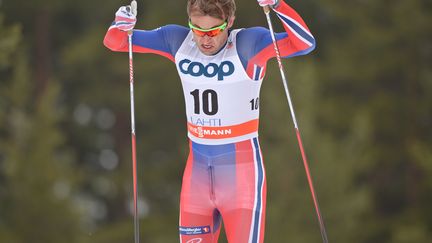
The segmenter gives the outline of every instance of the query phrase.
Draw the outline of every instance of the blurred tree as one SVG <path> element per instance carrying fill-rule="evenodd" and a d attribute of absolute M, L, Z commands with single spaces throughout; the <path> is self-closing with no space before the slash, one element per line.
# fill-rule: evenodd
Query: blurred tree
<path fill-rule="evenodd" d="M 317 119 L 318 128 L 330 135 L 340 154 L 349 152 L 345 159 L 338 158 L 325 164 L 335 172 L 350 164 L 347 169 L 355 169 L 350 185 L 346 189 L 355 190 L 366 189 L 371 196 L 371 207 L 362 213 L 356 227 L 361 235 L 355 242 L 431 242 L 431 222 L 424 215 L 430 215 L 430 199 L 421 195 L 430 195 L 430 183 L 426 179 L 427 171 L 424 166 L 428 157 L 423 148 L 432 146 L 432 136 L 430 125 L 432 120 L 431 93 L 431 73 L 430 64 L 432 60 L 430 3 L 422 0 L 389 2 L 363 1 L 332 1 L 319 2 L 318 16 L 325 21 L 318 22 L 318 44 L 322 35 L 324 43 L 318 46 L 319 67 L 318 72 L 320 79 L 317 89 L 317 95 L 321 101 Z M 342 231 L 337 227 L 339 235 Z"/>
<path fill-rule="evenodd" d="M 0 71 L 2 79 L 0 101 L 1 108 L 0 121 L 0 195 L 2 203 L 0 205 L 0 241 L 17 243 L 32 242 L 75 242 L 76 236 L 79 229 L 79 218 L 72 206 L 70 200 L 74 188 L 75 180 L 70 176 L 75 173 L 69 165 L 70 157 L 62 148 L 64 137 L 58 125 L 61 118 L 61 111 L 57 105 L 57 100 L 59 88 L 55 82 L 51 82 L 38 99 L 34 98 L 35 85 L 29 77 L 28 61 L 25 50 L 26 46 L 21 39 L 20 25 L 4 26 L 2 17 L 0 17 L 0 32 L 5 38 L 1 40 Z"/>

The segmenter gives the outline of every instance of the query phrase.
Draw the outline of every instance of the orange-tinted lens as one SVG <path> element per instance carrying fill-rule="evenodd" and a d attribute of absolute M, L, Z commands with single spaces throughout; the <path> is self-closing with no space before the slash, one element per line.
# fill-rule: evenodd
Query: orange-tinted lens
<path fill-rule="evenodd" d="M 192 29 L 192 31 L 200 37 L 204 37 L 202 36 L 209 35 L 207 36 L 212 37 L 216 36 L 222 32 L 222 30 L 221 29 L 217 29 L 209 31 L 201 31 L 196 29 Z"/>
<path fill-rule="evenodd" d="M 193 32 L 200 37 L 204 37 L 202 36 L 206 35 L 206 32 L 201 31 L 196 29 L 192 29 Z"/>
<path fill-rule="evenodd" d="M 211 38 L 212 37 L 216 36 L 222 32 L 222 30 L 220 29 L 217 29 L 207 32 L 207 36 L 208 34 Z"/>

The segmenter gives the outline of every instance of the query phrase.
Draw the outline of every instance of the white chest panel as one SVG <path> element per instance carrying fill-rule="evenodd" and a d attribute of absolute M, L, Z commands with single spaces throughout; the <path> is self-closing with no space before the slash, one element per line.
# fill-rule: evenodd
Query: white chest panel
<path fill-rule="evenodd" d="M 207 56 L 201 53 L 193 40 L 192 32 L 188 35 L 175 56 L 175 62 L 182 84 L 186 107 L 186 113 L 188 124 L 188 136 L 192 141 L 204 144 L 221 144 L 241 141 L 253 137 L 257 136 L 259 112 L 259 94 L 262 80 L 255 81 L 249 78 L 238 56 L 236 48 L 236 35 L 239 30 L 233 30 L 230 34 L 227 44 L 220 52 L 213 56 Z"/>

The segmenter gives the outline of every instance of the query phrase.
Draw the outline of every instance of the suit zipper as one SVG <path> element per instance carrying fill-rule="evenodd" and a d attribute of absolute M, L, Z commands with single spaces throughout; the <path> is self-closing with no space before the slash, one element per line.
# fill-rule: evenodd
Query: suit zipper
<path fill-rule="evenodd" d="M 210 184 L 210 198 L 213 200 L 215 200 L 214 182 L 214 167 L 211 162 L 210 160 L 208 163 L 209 178 Z"/>

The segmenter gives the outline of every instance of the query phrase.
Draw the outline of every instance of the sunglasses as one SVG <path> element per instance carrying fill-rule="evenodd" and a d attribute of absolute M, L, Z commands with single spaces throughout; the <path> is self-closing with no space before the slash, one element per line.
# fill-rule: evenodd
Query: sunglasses
<path fill-rule="evenodd" d="M 204 37 L 206 35 L 210 37 L 213 37 L 218 35 L 224 31 L 226 29 L 227 25 L 227 21 L 220 25 L 209 29 L 202 29 L 193 25 L 189 19 L 189 26 L 192 31 L 197 35 L 200 37 Z"/>

